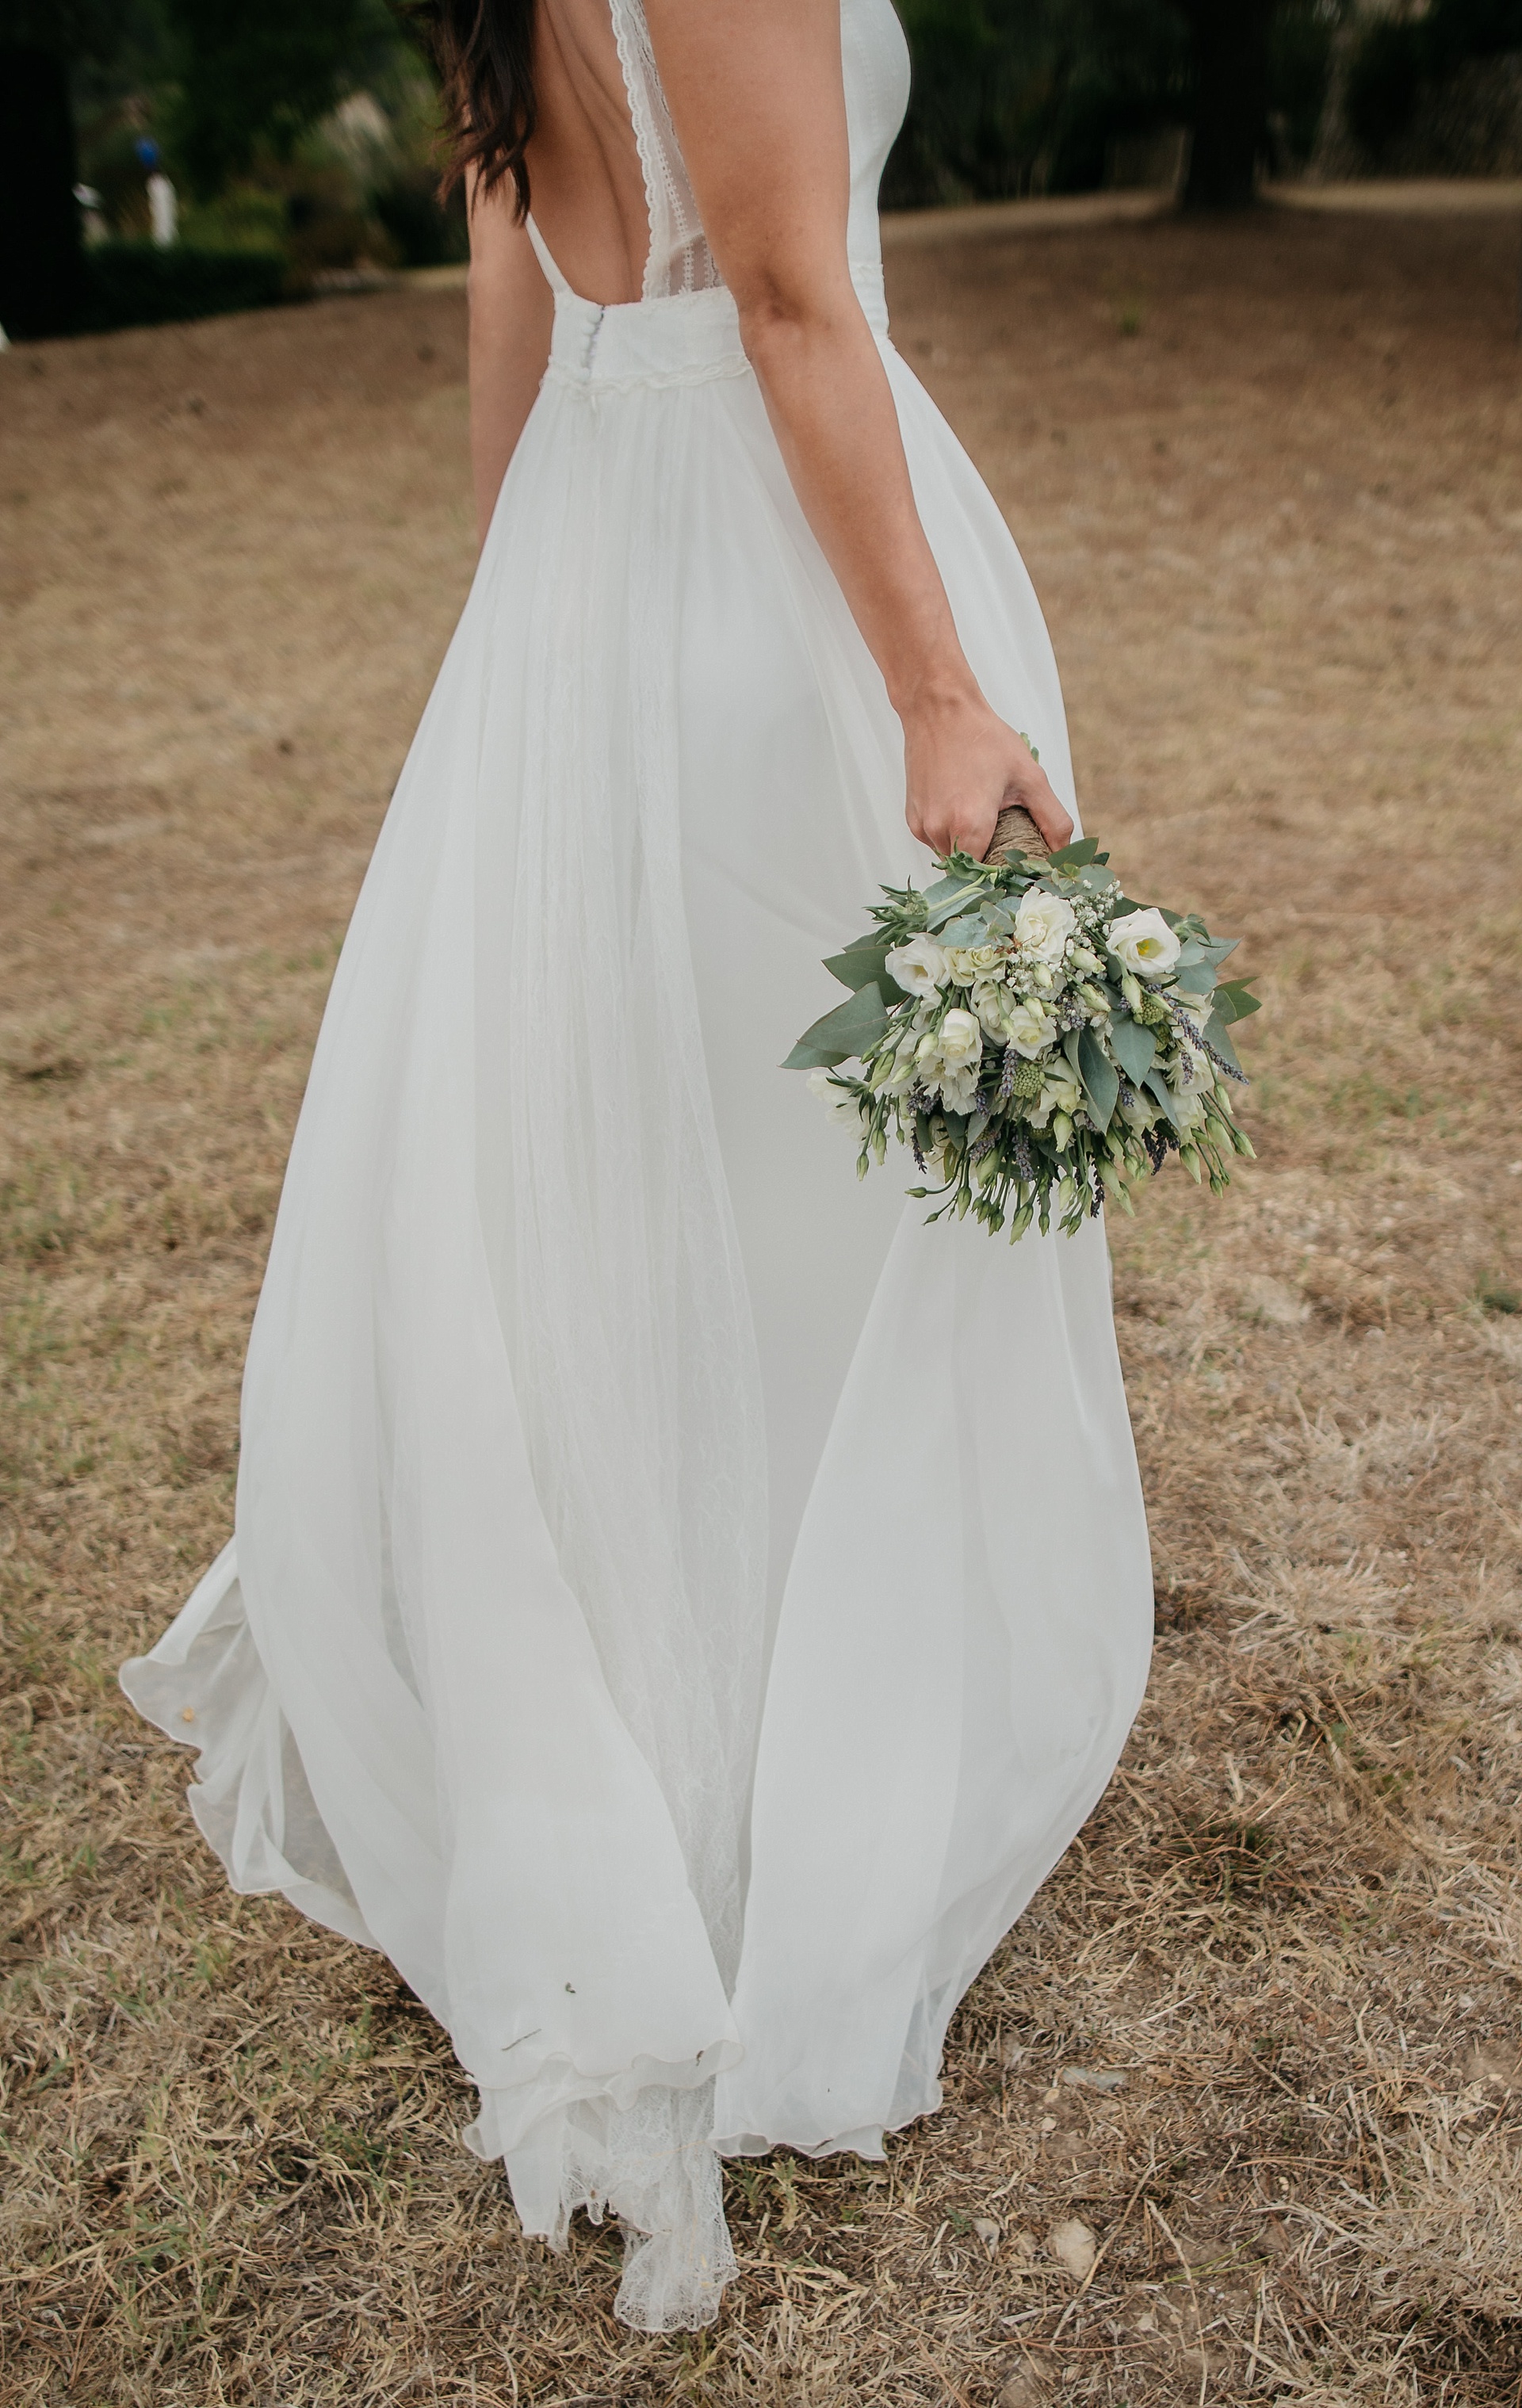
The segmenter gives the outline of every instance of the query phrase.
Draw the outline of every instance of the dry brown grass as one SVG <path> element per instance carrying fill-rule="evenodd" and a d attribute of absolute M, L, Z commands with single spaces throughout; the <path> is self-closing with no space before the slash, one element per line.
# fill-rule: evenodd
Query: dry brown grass
<path fill-rule="evenodd" d="M 387 788 L 467 579 L 460 300 L 419 293 L 14 354 L 0 364 L 7 665 L 3 1277 L 9 1352 L 4 1422 L 5 2408 L 731 2402 L 985 2408 L 1037 2402 L 1502 2403 L 1522 2396 L 1517 1817 L 1522 1690 L 1516 802 L 1522 749 L 1522 360 L 1510 334 L 1515 233 L 1502 224 L 1270 219 L 1249 229 L 1115 228 L 897 257 L 897 329 L 1005 500 L 1055 623 L 1089 811 L 1137 879 L 1245 932 L 1267 995 L 1250 1114 L 1262 1160 L 1213 1212 L 1176 1177 L 1116 1239 L 1118 1306 L 1158 1554 L 1159 1645 L 1153 1692 L 1110 1797 L 958 2017 L 943 2114 L 894 2143 L 889 2167 L 742 2165 L 730 2186 L 745 2280 L 711 2335 L 649 2342 L 611 2324 L 613 2243 L 583 2229 L 564 2262 L 519 2237 L 499 2179 L 457 2146 L 467 2104 L 447 2048 L 387 1969 L 270 1902 L 229 1899 L 180 1802 L 186 1760 L 133 1720 L 111 1686 L 115 1662 L 159 1629 L 229 1526 L 237 1369 L 286 1142 L 337 940 Z M 1086 2288 L 1050 2254 L 1064 2221 L 1103 2244 Z"/>

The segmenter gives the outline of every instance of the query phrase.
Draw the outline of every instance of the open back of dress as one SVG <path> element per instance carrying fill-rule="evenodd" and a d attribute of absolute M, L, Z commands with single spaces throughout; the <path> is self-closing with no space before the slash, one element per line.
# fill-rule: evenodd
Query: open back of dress
<path fill-rule="evenodd" d="M 877 888 L 926 868 L 903 825 L 901 738 L 878 674 L 795 498 L 697 219 L 636 0 L 611 0 L 652 222 L 643 299 L 606 309 L 560 290 L 551 364 L 359 898 L 318 1044 L 248 1356 L 237 1535 L 154 1652 L 122 1675 L 142 1712 L 201 1749 L 194 1810 L 240 1890 L 271 1890 L 391 1958 L 448 2028 L 482 2100 L 472 2144 L 506 2160 L 524 2228 L 558 2239 L 577 2205 L 617 2213 L 631 2235 L 619 2313 L 648 2330 L 708 2322 L 733 2265 L 722 2212 L 720 2150 L 882 2148 L 883 2131 L 937 2104 L 940 2047 L 955 2003 L 1105 1786 L 1141 1692 L 1152 1616 L 1146 1539 L 1111 1325 L 1102 1229 L 1006 1247 L 966 1226 L 925 1228 L 891 1168 L 858 1186 L 851 1145 L 780 1060 L 832 991 L 823 968 Z M 921 510 L 974 671 L 1072 803 L 1061 697 L 1040 609 L 1000 515 L 933 406 L 886 342 L 874 196 L 908 89 L 904 46 L 888 0 L 843 0 L 853 280 L 883 344 Z"/>

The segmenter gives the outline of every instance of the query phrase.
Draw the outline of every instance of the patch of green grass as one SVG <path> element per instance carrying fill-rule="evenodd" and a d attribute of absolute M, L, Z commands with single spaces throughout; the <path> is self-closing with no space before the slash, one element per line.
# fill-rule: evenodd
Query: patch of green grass
<path fill-rule="evenodd" d="M 1486 1275 L 1478 1281 L 1475 1292 L 1476 1299 L 1486 1313 L 1507 1316 L 1522 1312 L 1522 1291 L 1505 1280 Z"/>

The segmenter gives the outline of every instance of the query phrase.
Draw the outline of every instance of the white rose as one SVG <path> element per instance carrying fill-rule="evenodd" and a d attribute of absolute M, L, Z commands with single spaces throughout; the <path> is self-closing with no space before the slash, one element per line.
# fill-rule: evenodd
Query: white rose
<path fill-rule="evenodd" d="M 1060 962 L 1064 948 L 1077 923 L 1071 906 L 1061 898 L 1033 887 L 1023 895 L 1015 914 L 1015 935 L 1024 952 L 1053 967 Z"/>
<path fill-rule="evenodd" d="M 955 1009 L 946 1013 L 939 1033 L 939 1044 L 941 1056 L 948 1068 L 955 1071 L 976 1066 L 982 1057 L 983 1033 L 977 1018 L 966 1010 Z"/>
<path fill-rule="evenodd" d="M 1147 909 L 1109 923 L 1106 929 L 1107 941 L 1126 970 L 1153 982 L 1166 975 L 1177 964 L 1182 948 L 1179 939 L 1156 909 Z"/>
<path fill-rule="evenodd" d="M 1008 989 L 998 983 L 987 982 L 975 986 L 970 1002 L 986 1035 L 999 1042 L 1004 1042 L 1006 1024 L 1015 1006 L 1014 998 Z"/>
<path fill-rule="evenodd" d="M 1007 1041 L 1022 1058 L 1032 1059 L 1054 1040 L 1055 1033 L 1055 1026 L 1039 1005 L 1033 1001 L 1026 1001 L 1017 1005 L 1006 1023 Z"/>
<path fill-rule="evenodd" d="M 959 985 L 968 987 L 986 979 L 998 969 L 1001 957 L 998 948 L 989 944 L 976 947 L 949 949 L 946 957 L 952 979 Z"/>
<path fill-rule="evenodd" d="M 946 953 L 931 938 L 922 935 L 889 952 L 884 959 L 887 972 L 906 994 L 924 996 L 937 993 L 945 985 L 950 972 Z"/>

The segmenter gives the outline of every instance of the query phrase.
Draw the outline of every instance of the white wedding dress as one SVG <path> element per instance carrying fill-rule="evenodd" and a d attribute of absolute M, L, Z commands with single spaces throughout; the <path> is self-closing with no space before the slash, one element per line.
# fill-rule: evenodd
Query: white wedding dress
<path fill-rule="evenodd" d="M 446 2028 L 481 2096 L 470 2145 L 505 2160 L 524 2229 L 559 2241 L 578 2205 L 621 2217 L 630 2241 L 618 2313 L 647 2330 L 708 2323 L 734 2263 L 722 2213 L 721 2152 L 882 2150 L 883 2132 L 936 2107 L 941 2042 L 955 2003 L 1104 1790 L 1143 1689 L 1152 1622 L 1148 1543 L 1113 1331 L 1103 1226 L 1009 1246 L 968 1224 L 926 1227 L 900 1162 L 857 1184 L 854 1144 L 781 1059 L 840 991 L 819 963 L 859 930 L 880 884 L 928 873 L 904 825 L 901 736 L 880 678 L 795 497 L 699 226 L 636 0 L 610 0 L 651 213 L 645 298 L 602 308 L 557 285 L 552 360 L 358 901 L 317 1048 L 247 1362 L 236 1535 L 157 1647 L 122 1675 L 142 1713 L 201 1751 L 193 1810 L 238 1891 L 273 1893 L 390 1959 Z M 928 398 L 886 341 L 875 191 L 907 97 L 907 52 L 889 0 L 842 0 L 854 282 L 883 346 L 922 516 L 982 687 L 1073 801 L 1060 691 L 1040 609 L 999 511 Z"/>

